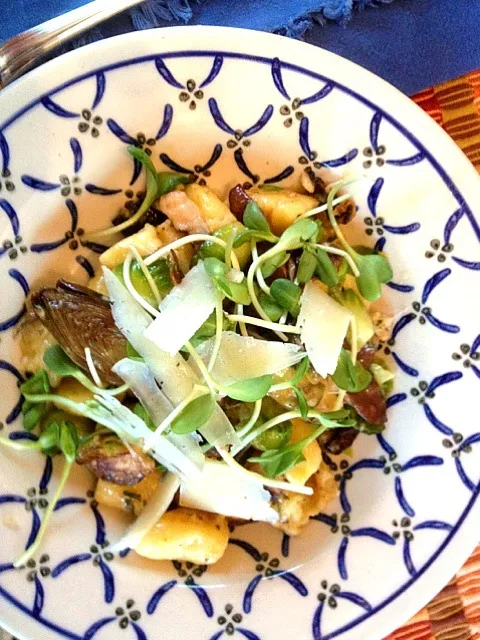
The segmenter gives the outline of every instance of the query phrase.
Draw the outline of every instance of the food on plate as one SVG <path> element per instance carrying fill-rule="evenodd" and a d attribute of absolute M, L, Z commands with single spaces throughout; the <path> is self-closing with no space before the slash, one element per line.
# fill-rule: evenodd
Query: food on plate
<path fill-rule="evenodd" d="M 158 172 L 142 149 L 128 149 L 146 171 L 146 197 L 129 219 L 115 219 L 114 226 L 87 234 L 85 241 L 112 242 L 101 256 L 97 275 L 85 286 L 61 280 L 31 294 L 28 317 L 17 333 L 27 380 L 22 384 L 24 428 L 37 436 L 27 440 L 0 438 L 0 445 L 64 456 L 63 471 L 36 538 L 15 564 L 24 565 L 40 546 L 50 518 L 74 464 L 85 466 L 96 479 L 95 499 L 102 504 L 132 513 L 132 524 L 111 549 L 131 548 L 147 558 L 185 560 L 205 565 L 219 560 L 227 547 L 230 526 L 253 521 L 265 521 L 293 536 L 338 493 L 331 469 L 335 456 L 350 449 L 358 433 L 375 434 L 386 428 L 386 397 L 391 388 L 393 375 L 378 356 L 380 345 L 389 338 L 389 318 L 369 309 L 393 274 L 385 255 L 349 244 L 341 228 L 353 218 L 356 209 L 342 182 L 326 185 L 319 178 L 303 180 L 299 192 L 274 186 L 233 186 L 225 201 L 210 189 L 181 174 Z"/>

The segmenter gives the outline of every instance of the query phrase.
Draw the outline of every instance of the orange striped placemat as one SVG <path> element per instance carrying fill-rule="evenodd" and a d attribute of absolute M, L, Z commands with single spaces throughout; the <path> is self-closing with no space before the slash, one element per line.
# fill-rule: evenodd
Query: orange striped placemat
<path fill-rule="evenodd" d="M 429 604 L 416 615 L 405 625 L 384 640 L 480 640 L 480 544 L 469 559 L 456 575 Z M 413 100 L 438 122 L 455 141 L 480 173 L 480 70 L 469 74 L 425 90 L 413 96 Z"/>

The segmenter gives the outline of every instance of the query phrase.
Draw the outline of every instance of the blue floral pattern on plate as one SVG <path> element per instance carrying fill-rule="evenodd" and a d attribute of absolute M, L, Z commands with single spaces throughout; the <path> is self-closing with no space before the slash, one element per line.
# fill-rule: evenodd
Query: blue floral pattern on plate
<path fill-rule="evenodd" d="M 272 38 L 269 55 L 251 55 L 234 46 L 209 49 L 192 33 L 189 47 L 158 47 L 150 34 L 150 52 L 133 58 L 115 47 L 103 65 L 94 52 L 108 49 L 108 42 L 84 52 L 88 63 L 66 74 L 63 81 L 11 109 L 4 98 L 0 128 L 0 269 L 5 299 L 0 318 L 0 374 L 5 390 L 0 409 L 2 431 L 13 439 L 35 437 L 22 432 L 17 422 L 20 410 L 17 385 L 24 378 L 12 354 L 14 330 L 26 312 L 25 299 L 44 271 L 60 275 L 63 269 L 83 280 L 94 272 L 96 246 L 83 246 L 82 235 L 112 218 L 142 190 L 141 167 L 124 153 L 128 143 L 145 149 L 159 167 L 188 174 L 218 190 L 229 183 L 296 185 L 302 172 L 357 180 L 351 187 L 359 208 L 352 238 L 391 255 L 395 277 L 385 292 L 387 307 L 395 319 L 392 336 L 383 354 L 398 371 L 395 388 L 389 400 L 390 427 L 376 438 L 361 437 L 352 458 L 344 454 L 332 463 L 340 497 L 314 517 L 301 538 L 291 538 L 261 524 L 235 528 L 226 558 L 215 568 L 182 562 L 147 564 L 132 553 L 112 554 L 108 546 L 125 525 L 95 502 L 90 479 L 81 473 L 58 504 L 44 550 L 23 569 L 15 571 L 11 560 L 36 536 L 53 478 L 53 462 L 36 455 L 28 469 L 24 457 L 7 454 L 0 503 L 0 531 L 5 542 L 0 553 L 0 612 L 8 622 L 12 608 L 58 636 L 75 640 L 118 638 L 145 640 L 157 637 L 160 624 L 163 637 L 214 640 L 230 636 L 258 640 L 278 637 L 278 626 L 287 612 L 285 638 L 365 638 L 364 625 L 378 619 L 382 634 L 392 629 L 382 616 L 426 574 L 434 576 L 437 560 L 462 533 L 480 492 L 480 432 L 472 421 L 459 420 L 458 402 L 472 404 L 480 377 L 479 308 L 461 292 L 476 289 L 480 267 L 480 225 L 468 202 L 438 159 L 390 109 L 345 81 L 345 72 L 319 73 L 282 50 L 283 41 Z M 62 604 L 66 594 L 79 604 L 79 613 Z M 23 525 L 15 536 L 7 523 L 16 521 Z M 31 153 L 25 153 L 24 140 L 31 144 Z M 188 629 L 181 615 L 188 611 Z"/>

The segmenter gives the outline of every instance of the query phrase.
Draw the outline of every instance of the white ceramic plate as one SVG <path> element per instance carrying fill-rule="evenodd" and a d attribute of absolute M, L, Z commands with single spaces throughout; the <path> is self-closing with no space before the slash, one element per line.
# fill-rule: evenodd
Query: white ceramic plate
<path fill-rule="evenodd" d="M 201 27 L 169 29 L 131 34 L 92 45 L 45 65 L 0 93 L 0 231 L 0 278 L 3 302 L 0 313 L 0 413 L 5 433 L 18 432 L 18 356 L 12 338 L 29 289 L 61 277 L 86 279 L 96 256 L 79 245 L 81 230 L 102 227 L 143 183 L 124 147 L 140 138 L 158 166 L 191 172 L 218 190 L 241 181 L 293 185 L 306 166 L 338 177 L 363 178 L 352 187 L 359 206 L 355 229 L 362 242 L 384 248 L 393 263 L 394 281 L 384 290 L 387 303 L 396 318 L 393 342 L 385 354 L 399 371 L 389 410 L 389 426 L 383 437 L 359 437 L 353 457 L 341 456 L 337 472 L 341 498 L 312 520 L 302 537 L 291 540 L 262 524 L 236 528 L 225 559 L 209 570 L 184 564 L 147 562 L 134 555 L 112 558 L 107 546 L 126 525 L 116 513 L 97 507 L 91 497 L 92 478 L 79 472 L 69 485 L 35 565 L 15 572 L 10 564 L 34 534 L 58 476 L 60 460 L 54 460 L 54 474 L 43 457 L 1 451 L 0 504 L 0 622 L 20 637 L 32 640 L 67 638 L 72 640 L 153 639 L 216 640 L 230 636 L 251 640 L 359 638 L 380 639 L 426 603 L 458 569 L 479 539 L 480 433 L 476 403 L 480 389 L 480 310 L 478 292 L 480 273 L 479 180 L 472 166 L 435 123 L 395 89 L 354 64 L 303 43 L 261 33 Z"/>

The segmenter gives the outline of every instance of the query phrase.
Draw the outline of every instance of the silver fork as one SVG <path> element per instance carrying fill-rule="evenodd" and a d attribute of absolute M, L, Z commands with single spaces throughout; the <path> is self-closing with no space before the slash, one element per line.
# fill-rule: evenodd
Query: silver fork
<path fill-rule="evenodd" d="M 16 36 L 0 45 L 0 86 L 8 84 L 24 73 L 38 62 L 44 56 L 62 44 L 115 15 L 144 1 L 145 0 L 95 0 L 83 6 L 47 21 Z"/>

